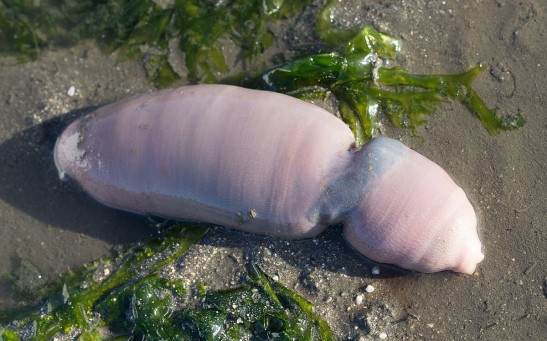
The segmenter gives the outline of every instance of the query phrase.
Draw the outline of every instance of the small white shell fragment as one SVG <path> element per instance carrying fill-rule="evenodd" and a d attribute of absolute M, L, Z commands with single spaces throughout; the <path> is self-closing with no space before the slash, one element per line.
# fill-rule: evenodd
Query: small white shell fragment
<path fill-rule="evenodd" d="M 383 340 L 387 338 L 388 337 L 386 333 L 385 332 L 381 332 L 379 335 L 379 339 Z"/>
<path fill-rule="evenodd" d="M 380 273 L 380 267 L 378 266 L 374 266 L 371 270 L 372 275 L 379 275 Z"/>
<path fill-rule="evenodd" d="M 367 285 L 365 289 L 365 290 L 367 293 L 371 293 L 374 292 L 375 288 L 371 285 Z"/>
<path fill-rule="evenodd" d="M 62 294 L 63 298 L 63 302 L 65 305 L 68 301 L 70 297 L 70 296 L 67 289 L 66 282 L 64 285 L 63 283 Z"/>
<path fill-rule="evenodd" d="M 75 86 L 70 86 L 67 91 L 67 95 L 70 97 L 72 97 L 76 94 L 76 90 Z"/>
<path fill-rule="evenodd" d="M 361 294 L 360 294 L 356 296 L 355 301 L 357 305 L 361 305 L 363 302 L 364 296 Z"/>

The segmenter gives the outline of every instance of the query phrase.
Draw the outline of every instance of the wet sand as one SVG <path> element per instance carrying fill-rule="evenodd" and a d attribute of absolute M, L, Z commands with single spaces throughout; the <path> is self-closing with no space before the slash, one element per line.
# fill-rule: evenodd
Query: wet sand
<path fill-rule="evenodd" d="M 475 82 L 475 88 L 489 106 L 497 109 L 500 114 L 521 113 L 528 121 L 526 126 L 516 131 L 490 136 L 477 120 L 460 104 L 447 101 L 416 137 L 405 131 L 386 128 L 386 135 L 397 138 L 444 167 L 467 192 L 480 214 L 482 238 L 486 256 L 475 275 L 468 276 L 451 273 L 412 274 L 381 266 L 379 275 L 370 274 L 374 264 L 359 256 L 341 240 L 340 227 L 334 227 L 318 238 L 304 241 L 289 241 L 243 234 L 217 227 L 183 258 L 183 270 L 177 270 L 176 275 L 189 281 L 199 279 L 213 288 L 239 284 L 249 261 L 255 261 L 282 282 L 310 299 L 340 339 L 373 340 L 385 333 L 389 339 L 425 339 L 542 340 L 547 333 L 547 125 L 544 114 L 547 47 L 545 40 L 547 5 L 542 1 L 454 1 L 450 2 L 348 1 L 339 4 L 336 22 L 342 26 L 360 27 L 370 25 L 403 38 L 401 65 L 416 73 L 456 73 L 482 62 L 487 69 Z M 140 63 L 102 54 L 92 41 L 83 41 L 75 47 L 44 52 L 37 61 L 22 65 L 0 67 L 0 256 L 0 278 L 17 268 L 21 257 L 28 259 L 48 278 L 109 253 L 113 246 L 137 241 L 155 233 L 143 218 L 103 207 L 87 197 L 72 185 L 58 180 L 51 154 L 55 137 L 72 116 L 117 99 L 152 89 Z M 281 29 L 280 46 L 290 49 L 312 42 L 312 10 Z M 0 279 L 0 307 L 15 306 L 17 301 L 6 279 Z M 66 94 L 71 85 L 77 90 L 73 97 Z M 371 294 L 364 290 L 369 284 L 375 289 Z M 363 300 L 357 304 L 359 294 Z"/>

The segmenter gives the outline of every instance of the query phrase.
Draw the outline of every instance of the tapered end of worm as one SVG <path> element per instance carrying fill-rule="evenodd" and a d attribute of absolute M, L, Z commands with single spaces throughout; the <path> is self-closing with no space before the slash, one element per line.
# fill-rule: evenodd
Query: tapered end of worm
<path fill-rule="evenodd" d="M 78 120 L 67 127 L 57 140 L 54 149 L 54 160 L 59 176 L 61 180 L 66 180 L 68 174 L 72 174 L 73 171 L 81 170 L 86 168 L 86 162 L 84 159 L 84 151 L 79 149 L 78 146 L 80 139 L 80 134 L 78 130 L 80 120 Z"/>
<path fill-rule="evenodd" d="M 477 231 L 477 219 L 474 209 L 463 191 L 440 166 L 395 140 L 382 138 L 374 140 L 363 148 L 363 156 L 375 162 L 388 164 L 375 180 L 356 208 L 350 212 L 350 217 L 345 225 L 344 235 L 348 242 L 363 255 L 379 262 L 397 265 L 403 268 L 423 272 L 431 272 L 447 270 L 471 274 L 484 257 Z"/>

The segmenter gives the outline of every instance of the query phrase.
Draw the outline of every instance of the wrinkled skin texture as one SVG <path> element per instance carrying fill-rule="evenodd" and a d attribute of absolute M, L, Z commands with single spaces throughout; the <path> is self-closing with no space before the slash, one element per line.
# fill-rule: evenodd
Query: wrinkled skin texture
<path fill-rule="evenodd" d="M 109 206 L 137 213 L 208 222 L 250 232 L 294 239 L 316 236 L 333 223 L 344 223 L 344 236 L 355 249 L 371 259 L 422 272 L 450 270 L 471 274 L 483 257 L 477 231 L 476 215 L 465 194 L 439 166 L 395 140 L 378 137 L 359 150 L 355 150 L 352 133 L 345 124 L 321 108 L 285 95 L 221 85 L 199 85 L 172 89 L 115 102 L 73 122 L 58 139 L 55 149 L 55 161 L 62 179 L 67 175 L 75 180 L 94 198 Z"/>
<path fill-rule="evenodd" d="M 420 154 L 406 147 L 396 140 L 382 138 L 371 141 L 365 148 L 377 162 L 384 163 L 390 159 L 393 163 L 383 169 L 374 180 L 374 185 L 365 195 L 361 195 L 360 201 L 350 213 L 345 222 L 344 233 L 345 238 L 356 250 L 365 255 L 373 255 L 376 261 L 395 264 L 403 268 L 431 272 L 443 269 L 466 273 L 473 273 L 477 263 L 483 259 L 480 240 L 477 235 L 477 220 L 474 210 L 463 191 L 441 167 Z"/>

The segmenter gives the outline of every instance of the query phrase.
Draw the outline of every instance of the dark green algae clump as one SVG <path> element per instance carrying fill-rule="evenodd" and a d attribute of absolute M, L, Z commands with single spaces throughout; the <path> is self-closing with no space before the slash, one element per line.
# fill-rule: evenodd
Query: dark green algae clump
<path fill-rule="evenodd" d="M 93 38 L 108 52 L 119 50 L 125 57 L 142 59 L 150 80 L 160 87 L 165 87 L 180 79 L 169 60 L 170 51 L 178 48 L 184 55 L 184 63 L 188 73 L 184 76 L 191 82 L 217 82 L 215 74 L 229 71 L 222 50 L 222 41 L 229 40 L 243 50 L 242 59 L 256 57 L 272 45 L 275 37 L 267 27 L 269 23 L 292 17 L 299 13 L 310 0 L 259 0 L 255 1 L 243 0 L 220 1 L 216 0 L 174 0 L 170 1 L 138 0 L 117 0 L 103 1 L 81 0 L 45 0 L 38 2 L 31 0 L 0 0 L 0 56 L 7 55 L 15 56 L 18 62 L 26 62 L 37 58 L 41 49 L 50 46 L 61 46 L 74 43 L 83 38 Z"/>
<path fill-rule="evenodd" d="M 329 325 L 313 312 L 313 307 L 309 301 L 275 281 L 254 264 L 250 264 L 244 284 L 238 287 L 216 291 L 207 291 L 206 286 L 202 284 L 192 290 L 179 281 L 162 277 L 159 272 L 163 267 L 179 258 L 208 231 L 208 226 L 203 224 L 177 224 L 170 227 L 160 236 L 128 248 L 112 258 L 106 258 L 93 262 L 63 276 L 59 281 L 49 284 L 38 291 L 40 304 L 33 308 L 0 313 L 0 340 L 48 340 L 55 336 L 83 340 L 242 340 L 333 340 Z"/>

